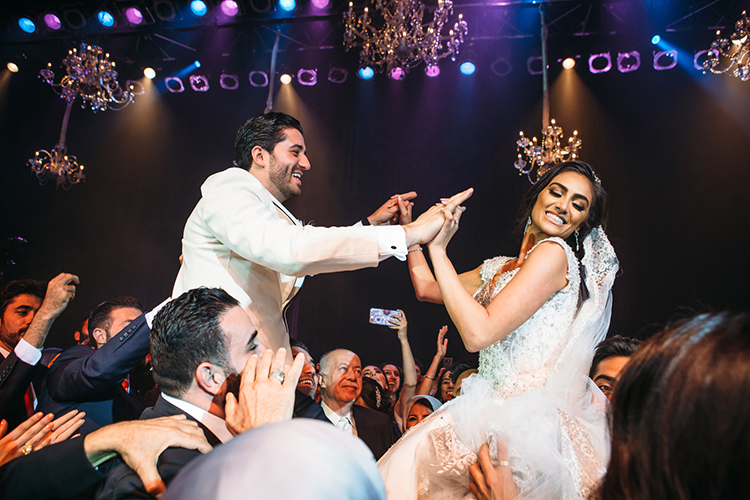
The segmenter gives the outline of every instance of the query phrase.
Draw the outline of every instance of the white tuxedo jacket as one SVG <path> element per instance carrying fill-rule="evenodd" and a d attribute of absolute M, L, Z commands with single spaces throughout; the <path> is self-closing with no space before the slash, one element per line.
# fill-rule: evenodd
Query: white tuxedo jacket
<path fill-rule="evenodd" d="M 304 226 L 285 207 L 268 192 L 254 175 L 243 169 L 233 167 L 209 177 L 201 187 L 202 197 L 187 221 L 182 240 L 183 261 L 173 289 L 173 297 L 200 286 L 221 287 L 240 302 L 258 329 L 260 338 L 266 346 L 275 350 L 283 346 L 290 352 L 288 334 L 283 317 L 284 307 L 297 292 L 305 276 L 320 273 L 351 270 L 377 266 L 379 259 L 378 238 L 373 226 L 360 226 L 329 228 Z"/>

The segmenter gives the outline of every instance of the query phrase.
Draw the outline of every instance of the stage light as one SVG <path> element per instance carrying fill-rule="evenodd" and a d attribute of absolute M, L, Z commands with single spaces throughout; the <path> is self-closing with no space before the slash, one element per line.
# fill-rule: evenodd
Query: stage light
<path fill-rule="evenodd" d="M 157 17 L 162 21 L 171 21 L 175 19 L 176 15 L 176 11 L 174 6 L 170 0 L 156 0 L 153 4 L 153 9 Z"/>
<path fill-rule="evenodd" d="M 285 84 L 290 84 L 292 80 L 292 76 L 288 74 L 282 74 L 280 78 L 281 83 L 287 85 Z"/>
<path fill-rule="evenodd" d="M 294 10 L 296 6 L 296 1 L 294 0 L 279 0 L 279 7 L 283 10 L 287 12 L 290 12 Z"/>
<path fill-rule="evenodd" d="M 145 77 L 152 80 L 156 77 L 156 73 L 154 69 L 149 67 L 146 67 L 143 72 Z"/>
<path fill-rule="evenodd" d="M 125 10 L 125 16 L 128 22 L 133 25 L 140 25 L 143 21 L 143 15 L 140 9 L 136 7 L 130 7 Z"/>
<path fill-rule="evenodd" d="M 348 72 L 345 68 L 331 67 L 328 73 L 328 80 L 333 83 L 340 84 L 344 83 L 348 77 Z"/>
<path fill-rule="evenodd" d="M 512 66 L 508 60 L 503 57 L 501 57 L 492 62 L 489 69 L 498 76 L 505 76 L 512 71 Z"/>
<path fill-rule="evenodd" d="M 633 52 L 622 53 L 618 53 L 617 61 L 617 65 L 618 69 L 621 73 L 626 73 L 631 72 L 636 70 L 640 67 L 641 63 L 640 53 L 637 51 L 631 51 Z"/>
<path fill-rule="evenodd" d="M 436 65 L 430 65 L 432 66 L 427 66 L 425 69 L 425 74 L 429 77 L 435 77 L 439 75 L 440 71 L 439 67 Z"/>
<path fill-rule="evenodd" d="M 237 15 L 239 11 L 239 7 L 236 1 L 232 0 L 223 0 L 220 5 L 220 8 L 223 14 L 229 17 L 233 17 Z"/>
<path fill-rule="evenodd" d="M 168 91 L 172 93 L 181 93 L 185 91 L 184 85 L 181 79 L 177 77 L 167 77 L 165 80 L 165 85 Z"/>
<path fill-rule="evenodd" d="M 654 45 L 656 45 L 660 43 L 661 39 L 662 38 L 658 35 L 654 35 L 651 39 L 651 43 Z"/>
<path fill-rule="evenodd" d="M 268 86 L 269 82 L 268 74 L 263 71 L 251 71 L 248 76 L 251 86 L 256 87 L 264 87 Z"/>
<path fill-rule="evenodd" d="M 329 0 L 312 0 L 312 6 L 318 9 L 323 9 L 327 8 L 329 4 Z"/>
<path fill-rule="evenodd" d="M 102 26 L 109 28 L 114 26 L 115 22 L 114 16 L 108 11 L 102 10 L 97 13 L 97 18 Z"/>
<path fill-rule="evenodd" d="M 239 79 L 236 75 L 230 74 L 222 73 L 220 77 L 220 84 L 221 88 L 228 90 L 236 90 L 239 86 Z"/>
<path fill-rule="evenodd" d="M 83 27 L 87 24 L 86 19 L 83 14 L 79 9 L 70 9 L 63 12 L 63 17 L 67 24 L 69 28 L 73 30 L 77 30 Z"/>
<path fill-rule="evenodd" d="M 405 73 L 403 69 L 399 67 L 396 67 L 391 70 L 389 74 L 390 78 L 394 80 L 403 80 L 405 77 Z"/>
<path fill-rule="evenodd" d="M 461 63 L 459 67 L 460 70 L 462 74 L 467 75 L 471 75 L 476 71 L 476 67 L 474 63 L 470 61 L 464 61 L 466 62 Z"/>
<path fill-rule="evenodd" d="M 574 68 L 576 63 L 575 59 L 571 58 L 567 58 L 563 60 L 562 64 L 563 68 L 567 70 L 572 69 Z"/>
<path fill-rule="evenodd" d="M 26 33 L 34 33 L 36 29 L 35 23 L 30 19 L 25 17 L 21 17 L 18 22 L 19 27 Z"/>
<path fill-rule="evenodd" d="M 308 86 L 314 86 L 317 82 L 317 70 L 313 69 L 300 69 L 297 74 L 297 80 L 301 85 Z"/>
<path fill-rule="evenodd" d="M 605 73 L 611 70 L 612 66 L 611 54 L 608 52 L 604 53 L 590 55 L 588 62 L 590 71 L 593 74 Z M 607 63 L 603 67 L 599 68 L 595 67 L 594 62 L 600 59 L 603 60 Z"/>
<path fill-rule="evenodd" d="M 200 68 L 201 66 L 201 65 L 200 61 L 196 60 L 195 60 L 193 64 L 194 67 L 196 68 Z"/>
<path fill-rule="evenodd" d="M 654 51 L 653 56 L 653 68 L 658 71 L 663 71 L 673 69 L 677 65 L 678 59 L 678 54 L 677 50 L 669 50 L 667 51 Z M 666 64 L 663 63 L 662 59 L 666 59 Z"/>
<path fill-rule="evenodd" d="M 359 68 L 358 75 L 359 77 L 364 80 L 368 80 L 373 78 L 375 73 L 373 69 L 370 67 Z"/>
<path fill-rule="evenodd" d="M 56 15 L 52 13 L 48 13 L 44 15 L 44 20 L 47 27 L 51 30 L 55 31 L 60 29 L 62 25 L 60 18 Z"/>
<path fill-rule="evenodd" d="M 204 16 L 207 12 L 207 7 L 205 2 L 201 0 L 192 0 L 190 3 L 190 9 L 193 14 L 198 17 Z"/>
<path fill-rule="evenodd" d="M 14 63 L 12 62 L 8 62 L 7 64 L 7 68 L 10 72 L 15 73 L 17 73 L 19 70 L 18 66 Z"/>
<path fill-rule="evenodd" d="M 202 75 L 190 75 L 189 78 L 190 85 L 193 90 L 197 92 L 207 92 L 210 87 L 209 82 L 207 77 Z"/>
<path fill-rule="evenodd" d="M 532 75 L 541 75 L 543 72 L 543 60 L 541 56 L 532 56 L 527 59 L 527 71 Z M 538 61 L 539 63 L 539 71 L 531 67 Z"/>

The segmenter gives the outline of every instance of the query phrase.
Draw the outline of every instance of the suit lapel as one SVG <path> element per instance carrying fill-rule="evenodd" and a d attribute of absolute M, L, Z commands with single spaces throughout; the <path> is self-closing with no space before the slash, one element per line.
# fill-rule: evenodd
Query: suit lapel
<path fill-rule="evenodd" d="M 167 401 L 160 395 L 153 408 L 147 408 L 140 417 L 144 420 L 168 416 L 179 415 L 184 415 L 190 420 L 194 421 L 200 426 L 204 433 L 208 442 L 214 447 L 222 444 L 222 442 L 204 425 L 193 417 Z"/>

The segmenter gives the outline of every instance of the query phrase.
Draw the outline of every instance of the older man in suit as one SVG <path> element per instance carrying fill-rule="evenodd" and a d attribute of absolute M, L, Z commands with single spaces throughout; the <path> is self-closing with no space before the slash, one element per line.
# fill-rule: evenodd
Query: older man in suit
<path fill-rule="evenodd" d="M 392 256 L 404 260 L 409 246 L 428 242 L 437 234 L 445 219 L 438 210 L 432 210 L 412 223 L 402 226 L 385 225 L 398 220 L 399 213 L 411 212 L 411 199 L 417 195 L 413 192 L 393 197 L 360 224 L 350 227 L 329 228 L 305 226 L 282 205 L 284 201 L 301 193 L 303 176 L 310 170 L 301 124 L 294 117 L 281 113 L 268 113 L 249 120 L 238 132 L 235 147 L 235 166 L 209 177 L 201 188 L 202 197 L 187 221 L 182 240 L 182 265 L 173 288 L 173 297 L 198 286 L 222 287 L 237 299 L 253 320 L 264 343 L 273 350 L 283 347 L 291 354 L 284 314 L 285 308 L 296 295 L 306 275 L 374 267 L 382 260 Z M 450 212 L 471 195 L 471 189 L 453 197 L 446 205 Z"/>
<path fill-rule="evenodd" d="M 291 418 L 294 404 L 294 392 L 305 358 L 299 356 L 285 378 L 283 374 L 285 351 L 278 351 L 274 359 L 257 337 L 257 332 L 247 315 L 236 300 L 221 289 L 198 288 L 188 291 L 170 302 L 155 318 L 151 335 L 151 349 L 154 378 L 162 391 L 154 407 L 146 410 L 140 419 L 148 419 L 181 414 L 199 424 L 211 446 L 218 446 L 250 428 Z M 97 496 L 98 500 L 140 497 L 147 495 L 140 478 L 129 466 L 123 464 L 111 470 Z M 184 465 L 200 455 L 196 449 L 169 448 L 158 459 L 158 473 L 167 485 Z M 242 375 L 238 398 L 230 392 L 237 387 L 240 371 Z"/>
<path fill-rule="evenodd" d="M 362 371 L 361 362 L 357 354 L 347 350 L 339 349 L 326 354 L 321 358 L 320 366 L 321 405 L 325 414 L 332 423 L 344 431 L 349 432 L 360 438 L 370 448 L 377 461 L 396 440 L 390 418 L 387 414 L 354 404 L 360 394 L 362 387 Z"/>

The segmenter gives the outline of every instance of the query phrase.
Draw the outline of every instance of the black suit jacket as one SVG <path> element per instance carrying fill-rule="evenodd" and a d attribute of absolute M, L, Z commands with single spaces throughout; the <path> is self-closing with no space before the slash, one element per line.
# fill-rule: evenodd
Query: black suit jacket
<path fill-rule="evenodd" d="M 134 471 L 122 462 L 112 468 L 96 495 L 96 500 L 108 500 L 138 498 L 154 498 L 146 492 L 140 479 Z M 179 471 L 188 463 L 202 454 L 198 451 L 179 448 L 169 448 L 160 455 L 157 467 L 160 475 L 166 485 L 170 482 Z M 141 417 L 142 420 L 174 415 L 186 415 L 188 419 L 195 421 L 195 419 L 167 401 L 160 395 L 154 407 L 146 409 Z M 221 441 L 205 426 L 198 422 L 204 433 L 208 442 L 214 447 L 220 445 Z"/>
<path fill-rule="evenodd" d="M 325 415 L 321 406 L 312 398 L 297 390 L 295 391 L 295 400 L 293 412 L 293 418 L 304 418 L 317 419 L 328 423 L 332 423 Z"/>
<path fill-rule="evenodd" d="M 396 440 L 390 416 L 384 413 L 361 406 L 355 404 L 352 408 L 352 414 L 354 419 L 358 437 L 368 446 L 377 460 L 391 447 Z"/>
<path fill-rule="evenodd" d="M 7 420 L 11 430 L 28 418 L 24 397 L 30 383 L 34 383 L 37 396 L 41 391 L 41 384 L 47 371 L 47 363 L 52 360 L 53 356 L 61 351 L 58 349 L 45 349 L 39 362 L 35 365 L 29 365 L 18 358 L 15 352 L 11 352 L 7 358 L 0 357 L 4 360 L 0 364 L 0 418 Z"/>
<path fill-rule="evenodd" d="M 62 352 L 50 367 L 45 379 L 45 385 L 39 397 L 38 410 L 61 415 L 73 409 L 86 412 L 85 422 L 79 431 L 83 436 L 106 425 L 119 421 L 137 419 L 146 406 L 136 396 L 129 394 L 122 388 L 121 384 L 126 375 L 149 353 L 150 343 L 149 337 L 150 329 L 145 319 L 145 315 L 141 315 L 133 321 L 98 350 L 82 345 L 72 347 Z"/>
<path fill-rule="evenodd" d="M 18 500 L 41 500 L 70 498 L 82 492 L 105 477 L 105 473 L 94 468 L 85 455 L 82 436 L 51 445 L 28 455 L 17 458 L 0 467 L 0 498 Z"/>

